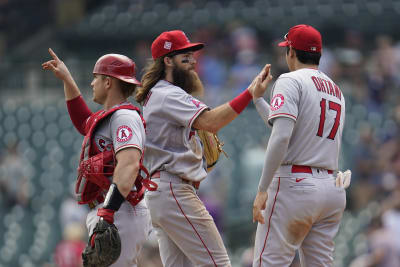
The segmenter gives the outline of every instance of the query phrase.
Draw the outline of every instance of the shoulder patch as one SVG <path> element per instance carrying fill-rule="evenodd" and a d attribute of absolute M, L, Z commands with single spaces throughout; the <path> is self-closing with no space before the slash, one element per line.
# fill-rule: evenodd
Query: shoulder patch
<path fill-rule="evenodd" d="M 188 97 L 188 102 L 194 104 L 198 109 L 202 103 L 202 102 L 196 99 L 190 95 Z"/>
<path fill-rule="evenodd" d="M 132 130 L 129 126 L 123 125 L 117 129 L 117 133 L 116 138 L 118 142 L 125 142 L 129 141 L 132 137 L 133 133 L 132 134 Z"/>
<path fill-rule="evenodd" d="M 282 107 L 284 103 L 284 96 L 282 94 L 278 94 L 276 95 L 272 98 L 270 105 L 271 107 L 272 112 L 273 111 L 275 111 Z"/>

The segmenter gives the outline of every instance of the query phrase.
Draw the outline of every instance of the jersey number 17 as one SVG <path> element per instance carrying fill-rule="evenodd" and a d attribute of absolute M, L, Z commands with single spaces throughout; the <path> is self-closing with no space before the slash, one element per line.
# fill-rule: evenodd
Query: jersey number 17
<path fill-rule="evenodd" d="M 336 111 L 336 115 L 334 123 L 332 128 L 327 138 L 334 140 L 335 137 L 340 124 L 341 110 L 341 105 L 337 103 L 330 101 L 328 101 L 328 106 L 330 110 L 332 110 Z M 323 136 L 324 126 L 326 118 L 326 104 L 327 100 L 323 98 L 322 99 L 320 103 L 321 110 L 319 126 L 317 134 L 317 136 L 321 137 Z"/>

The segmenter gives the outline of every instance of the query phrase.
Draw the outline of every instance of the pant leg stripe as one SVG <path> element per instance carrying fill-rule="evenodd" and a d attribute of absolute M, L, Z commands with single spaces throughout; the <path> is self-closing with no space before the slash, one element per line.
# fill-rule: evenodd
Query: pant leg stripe
<path fill-rule="evenodd" d="M 217 265 L 211 253 L 207 247 L 205 243 L 196 229 L 192 223 L 186 215 L 183 210 L 175 196 L 172 188 L 172 184 L 170 181 L 170 189 L 173 196 L 180 210 L 186 219 L 192 227 L 195 232 L 199 238 L 203 245 L 207 251 L 213 262 L 216 267 L 217 267 Z"/>
<path fill-rule="evenodd" d="M 261 267 L 262 259 L 262 255 L 265 249 L 269 233 L 270 229 L 271 220 L 274 210 L 278 194 L 280 186 L 280 177 L 279 177 L 277 190 L 275 196 L 273 204 L 269 218 L 268 223 L 268 228 L 262 251 L 261 251 L 259 260 L 260 262 L 259 266 Z"/>

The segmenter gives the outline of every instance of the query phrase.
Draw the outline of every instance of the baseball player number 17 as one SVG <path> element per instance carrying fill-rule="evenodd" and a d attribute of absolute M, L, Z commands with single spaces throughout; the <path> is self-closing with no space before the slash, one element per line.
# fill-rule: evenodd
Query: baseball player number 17
<path fill-rule="evenodd" d="M 341 105 L 337 103 L 330 101 L 328 101 L 330 110 L 334 110 L 336 111 L 336 115 L 334 123 L 329 135 L 327 138 L 334 140 L 335 137 L 338 129 L 339 128 L 341 112 Z M 322 98 L 321 102 L 320 103 L 321 110 L 319 126 L 317 134 L 317 136 L 322 137 L 324 128 L 325 121 L 326 107 L 326 99 Z"/>

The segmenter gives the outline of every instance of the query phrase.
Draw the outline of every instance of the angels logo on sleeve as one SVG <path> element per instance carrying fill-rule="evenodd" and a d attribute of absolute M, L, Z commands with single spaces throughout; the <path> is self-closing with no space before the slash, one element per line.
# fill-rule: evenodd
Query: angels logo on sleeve
<path fill-rule="evenodd" d="M 273 111 L 275 111 L 282 107 L 284 103 L 284 96 L 282 94 L 278 94 L 276 95 L 272 98 L 270 105 L 271 107 L 272 112 Z"/>
<path fill-rule="evenodd" d="M 120 142 L 125 142 L 129 141 L 132 137 L 133 133 L 132 134 L 132 130 L 129 126 L 123 125 L 117 129 L 117 141 Z"/>
<path fill-rule="evenodd" d="M 202 102 L 196 99 L 189 95 L 188 97 L 188 101 L 189 103 L 193 103 L 198 109 L 202 103 Z"/>

